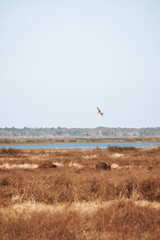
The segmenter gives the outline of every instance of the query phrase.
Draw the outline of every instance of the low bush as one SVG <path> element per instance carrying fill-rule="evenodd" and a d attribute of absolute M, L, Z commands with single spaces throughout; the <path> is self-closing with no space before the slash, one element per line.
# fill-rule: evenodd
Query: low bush
<path fill-rule="evenodd" d="M 3 148 L 1 150 L 2 155 L 3 154 L 12 154 L 10 155 L 19 153 L 22 151 L 20 149 L 8 148 L 9 149 Z"/>
<path fill-rule="evenodd" d="M 128 151 L 133 150 L 137 150 L 137 148 L 136 147 L 132 147 L 128 146 L 129 147 L 114 146 L 108 146 L 107 150 L 110 152 L 121 152 L 126 151 L 130 150 Z"/>

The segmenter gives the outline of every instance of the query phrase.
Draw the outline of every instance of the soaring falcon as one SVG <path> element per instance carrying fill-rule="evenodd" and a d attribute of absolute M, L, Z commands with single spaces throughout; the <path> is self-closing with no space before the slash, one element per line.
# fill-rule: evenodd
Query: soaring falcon
<path fill-rule="evenodd" d="M 101 114 L 103 116 L 104 113 L 102 112 L 101 111 L 97 106 L 98 114 Z"/>

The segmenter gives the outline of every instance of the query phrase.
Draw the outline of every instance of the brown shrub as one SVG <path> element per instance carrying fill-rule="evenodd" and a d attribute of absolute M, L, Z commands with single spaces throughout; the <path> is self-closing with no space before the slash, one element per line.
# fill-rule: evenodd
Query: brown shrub
<path fill-rule="evenodd" d="M 157 179 L 150 178 L 143 180 L 140 184 L 140 191 L 144 199 L 146 199 L 150 201 L 157 200 L 155 201 L 160 201 L 160 179 Z"/>
<path fill-rule="evenodd" d="M 138 150 L 137 148 L 128 146 L 129 147 L 125 146 L 124 147 L 118 146 L 108 146 L 107 149 L 109 152 L 121 152 L 133 150 L 131 151 L 135 150 L 133 151 Z"/>
<path fill-rule="evenodd" d="M 7 154 L 14 155 L 21 152 L 21 150 L 19 149 L 10 148 L 6 149 L 7 148 L 2 148 L 1 151 L 2 154 Z"/>
<path fill-rule="evenodd" d="M 3 178 L 1 181 L 0 185 L 3 186 L 7 186 L 11 183 L 10 182 L 8 178 Z"/>

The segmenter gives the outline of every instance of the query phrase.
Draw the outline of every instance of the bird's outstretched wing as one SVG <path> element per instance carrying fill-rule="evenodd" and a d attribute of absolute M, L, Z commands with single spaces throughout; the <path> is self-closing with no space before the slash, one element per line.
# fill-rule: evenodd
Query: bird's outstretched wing
<path fill-rule="evenodd" d="M 97 106 L 98 113 L 102 115 L 102 117 L 104 113 L 102 112 L 101 111 Z"/>

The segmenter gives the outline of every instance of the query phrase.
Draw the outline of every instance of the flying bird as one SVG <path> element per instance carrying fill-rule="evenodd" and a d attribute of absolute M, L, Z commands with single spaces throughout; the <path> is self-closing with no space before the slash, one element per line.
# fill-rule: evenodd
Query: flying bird
<path fill-rule="evenodd" d="M 102 112 L 101 111 L 97 106 L 98 114 L 101 114 L 103 116 L 104 113 Z"/>

